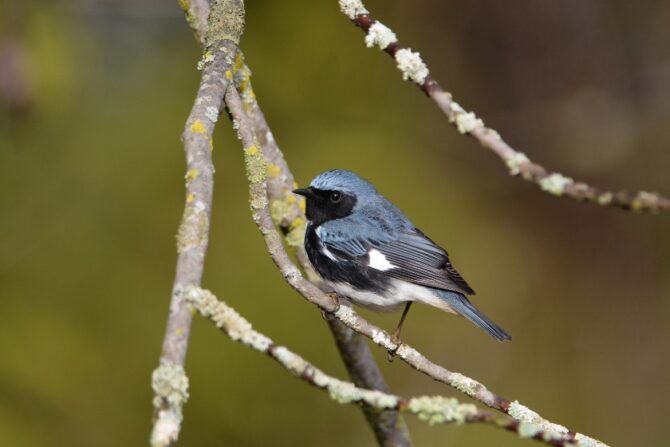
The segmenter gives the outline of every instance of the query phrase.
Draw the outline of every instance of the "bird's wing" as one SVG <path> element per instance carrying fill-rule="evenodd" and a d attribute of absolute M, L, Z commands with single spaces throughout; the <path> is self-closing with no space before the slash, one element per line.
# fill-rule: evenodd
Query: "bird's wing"
<path fill-rule="evenodd" d="M 344 261 L 356 262 L 363 268 L 370 268 L 375 269 L 390 277 L 429 287 L 453 291 L 470 295 L 474 294 L 473 290 L 455 269 L 449 260 L 447 252 L 423 234 L 420 230 L 413 228 L 392 237 L 376 238 L 327 238 L 322 241 L 330 252 Z"/>

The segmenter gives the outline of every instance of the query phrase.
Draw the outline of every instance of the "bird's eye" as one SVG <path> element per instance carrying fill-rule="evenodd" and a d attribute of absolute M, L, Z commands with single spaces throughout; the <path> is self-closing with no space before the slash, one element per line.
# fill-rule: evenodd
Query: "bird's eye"
<path fill-rule="evenodd" d="M 338 203 L 341 199 L 342 197 L 340 193 L 338 192 L 332 192 L 330 196 L 330 201 L 333 203 Z"/>

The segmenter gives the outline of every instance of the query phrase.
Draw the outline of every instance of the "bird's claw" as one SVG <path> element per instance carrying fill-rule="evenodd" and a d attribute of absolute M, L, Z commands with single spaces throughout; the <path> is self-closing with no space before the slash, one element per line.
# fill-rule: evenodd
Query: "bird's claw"
<path fill-rule="evenodd" d="M 336 306 L 340 305 L 339 299 L 337 293 L 335 292 L 326 292 L 325 294 L 331 299 Z M 321 314 L 323 319 L 326 320 L 330 320 L 330 318 L 327 311 L 323 310 L 321 310 Z"/>
<path fill-rule="evenodd" d="M 335 305 L 339 305 L 340 304 L 338 296 L 336 292 L 330 292 L 325 294 L 332 300 Z"/>
<path fill-rule="evenodd" d="M 395 348 L 387 350 L 387 358 L 389 362 L 393 361 L 396 355 L 396 354 L 402 343 L 402 341 L 399 336 L 400 335 L 398 329 L 391 334 L 390 338 L 391 342 L 395 345 Z"/>

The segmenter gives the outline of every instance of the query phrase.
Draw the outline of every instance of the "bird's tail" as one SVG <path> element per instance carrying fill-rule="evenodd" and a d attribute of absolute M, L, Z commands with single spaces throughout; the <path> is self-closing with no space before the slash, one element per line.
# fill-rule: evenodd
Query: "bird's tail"
<path fill-rule="evenodd" d="M 500 327 L 472 305 L 468 299 L 462 294 L 448 291 L 440 290 L 440 295 L 456 313 L 460 314 L 479 327 L 487 333 L 499 341 L 511 340 L 513 338 Z"/>

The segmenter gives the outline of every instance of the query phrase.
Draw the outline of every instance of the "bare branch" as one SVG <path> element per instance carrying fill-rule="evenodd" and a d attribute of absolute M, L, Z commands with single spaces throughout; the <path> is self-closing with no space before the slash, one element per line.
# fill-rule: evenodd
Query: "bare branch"
<path fill-rule="evenodd" d="M 331 398 L 342 405 L 356 403 L 378 411 L 393 410 L 411 413 L 431 425 L 442 424 L 484 423 L 516 433 L 521 437 L 535 439 L 552 446 L 565 446 L 576 444 L 574 439 L 545 432 L 536 424 L 496 419 L 491 413 L 477 409 L 476 405 L 460 403 L 457 399 L 438 396 L 424 396 L 407 399 L 385 392 L 374 390 L 368 390 L 330 376 L 284 346 L 277 345 L 267 336 L 253 329 L 251 323 L 224 302 L 217 299 L 210 291 L 194 287 L 190 287 L 182 291 L 181 296 L 183 300 L 189 303 L 204 317 L 208 319 L 230 338 L 270 357 L 296 377 L 317 388 L 327 391 Z M 255 147 L 255 142 L 253 138 L 244 142 L 246 147 Z M 227 102 L 235 110 L 237 98 Z M 242 111 L 238 109 L 234 114 Z"/>
<path fill-rule="evenodd" d="M 544 191 L 555 196 L 566 196 L 581 201 L 599 205 L 643 212 L 657 213 L 670 211 L 670 199 L 655 192 L 642 191 L 631 193 L 624 191 L 614 192 L 603 190 L 555 172 L 550 173 L 542 166 L 533 162 L 523 153 L 516 150 L 503 140 L 498 132 L 485 126 L 482 120 L 473 112 L 469 112 L 454 101 L 451 94 L 447 92 L 430 76 L 429 69 L 418 53 L 401 46 L 392 30 L 373 18 L 360 0 L 339 0 L 341 11 L 366 33 L 365 43 L 369 47 L 376 46 L 393 57 L 405 80 L 411 80 L 432 99 L 461 134 L 467 134 L 473 137 L 484 147 L 496 154 L 507 166 L 511 175 L 518 176 L 537 185 Z"/>
<path fill-rule="evenodd" d="M 267 164 L 267 193 L 270 204 L 272 221 L 282 230 L 286 244 L 294 249 L 302 269 L 313 282 L 319 280 L 307 257 L 304 247 L 305 218 L 303 209 L 292 191 L 296 186 L 296 182 L 263 114 L 257 101 L 250 80 L 251 72 L 244 62 L 242 53 L 238 52 L 235 68 L 234 79 L 241 96 L 245 113 L 249 119 Z M 372 355 L 369 347 L 363 337 L 334 318 L 327 318 L 328 324 L 334 338 L 341 357 L 353 382 L 359 387 L 389 392 L 389 388 L 384 379 Z M 379 445 L 400 447 L 411 445 L 409 433 L 401 416 L 393 409 L 380 410 L 364 405 L 362 409 L 370 426 L 373 430 Z"/>
<path fill-rule="evenodd" d="M 211 160 L 212 136 L 221 107 L 224 94 L 229 83 L 231 66 L 242 31 L 239 20 L 232 20 L 225 26 L 211 27 L 206 39 L 208 43 L 200 66 L 202 73 L 199 88 L 182 136 L 187 163 L 185 208 L 177 236 L 178 258 L 170 308 L 159 367 L 154 371 L 153 379 L 155 418 L 151 439 L 152 446 L 168 446 L 178 438 L 182 417 L 182 407 L 188 397 L 188 380 L 184 371 L 184 366 L 192 318 L 190 308 L 180 298 L 180 291 L 186 287 L 200 285 L 208 242 L 212 200 L 214 167 Z M 237 18 L 244 13 L 242 1 L 220 1 L 213 4 L 211 18 L 213 24 L 222 13 L 229 14 L 231 9 L 237 8 Z"/>
<path fill-rule="evenodd" d="M 580 434 L 574 435 L 564 427 L 550 422 L 516 401 L 511 402 L 497 395 L 475 380 L 456 372 L 452 372 L 443 367 L 432 362 L 415 349 L 405 343 L 397 344 L 386 331 L 370 323 L 359 315 L 350 306 L 341 306 L 336 298 L 325 294 L 315 285 L 305 279 L 289 257 L 282 243 L 282 239 L 272 221 L 267 191 L 268 166 L 262 152 L 259 148 L 252 125 L 244 113 L 242 104 L 236 105 L 237 92 L 231 95 L 230 90 L 226 97 L 226 103 L 235 121 L 235 126 L 244 145 L 245 162 L 250 190 L 250 202 L 253 218 L 264 238 L 269 253 L 288 283 L 309 301 L 332 315 L 357 332 L 365 335 L 378 345 L 393 353 L 411 366 L 436 380 L 449 385 L 490 407 L 505 412 L 520 422 L 532 422 L 542 426 L 543 430 L 555 437 L 574 437 L 579 445 L 604 447 L 605 444 Z"/>

